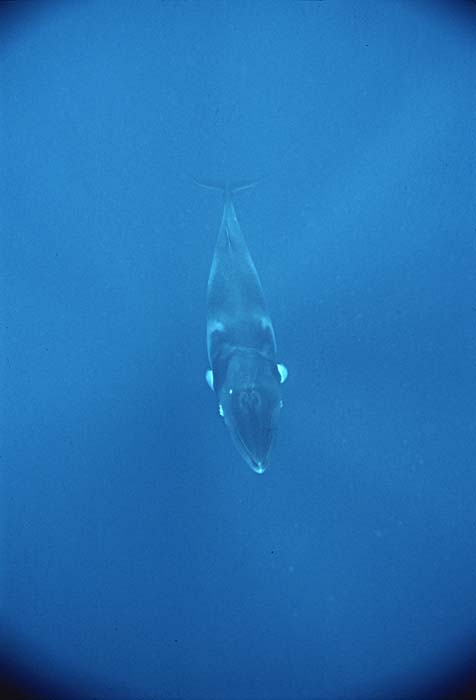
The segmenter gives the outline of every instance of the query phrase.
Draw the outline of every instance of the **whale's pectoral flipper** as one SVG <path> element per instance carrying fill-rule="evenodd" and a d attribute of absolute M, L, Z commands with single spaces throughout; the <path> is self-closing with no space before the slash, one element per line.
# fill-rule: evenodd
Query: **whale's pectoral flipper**
<path fill-rule="evenodd" d="M 276 361 L 276 339 L 258 274 L 239 224 L 232 198 L 234 192 L 251 187 L 254 183 L 221 186 L 215 183 L 198 183 L 206 189 L 221 190 L 224 195 L 223 213 L 209 276 L 207 296 L 207 349 L 211 368 L 206 373 L 207 384 L 218 395 L 219 413 L 223 417 L 238 451 L 253 470 L 261 474 L 268 464 L 271 449 L 275 441 L 279 416 L 282 405 L 281 386 L 288 374 L 286 367 Z"/>
<path fill-rule="evenodd" d="M 280 382 L 283 383 L 285 382 L 288 376 L 288 371 L 285 365 L 278 362 L 277 367 L 280 377 Z M 208 385 L 213 392 L 214 386 L 213 371 L 209 369 L 206 373 L 205 377 Z"/>
<path fill-rule="evenodd" d="M 285 365 L 278 363 L 277 365 L 278 371 L 280 375 L 280 379 L 281 383 L 285 382 L 288 376 L 288 371 Z"/>
<path fill-rule="evenodd" d="M 214 384 L 213 375 L 213 371 L 209 369 L 209 370 L 206 371 L 206 379 L 207 383 L 212 391 L 214 390 Z"/>

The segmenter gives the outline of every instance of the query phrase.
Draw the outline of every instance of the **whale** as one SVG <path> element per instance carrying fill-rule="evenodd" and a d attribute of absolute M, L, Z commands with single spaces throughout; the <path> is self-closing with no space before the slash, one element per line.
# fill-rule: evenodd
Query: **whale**
<path fill-rule="evenodd" d="M 237 192 L 251 187 L 257 183 L 223 184 L 199 182 L 202 187 L 223 192 L 223 212 L 208 279 L 207 292 L 207 319 L 206 330 L 209 367 L 206 373 L 207 383 L 217 396 L 219 415 L 223 418 L 238 452 L 253 471 L 262 474 L 269 465 L 271 452 L 276 440 L 279 418 L 283 404 L 281 388 L 288 375 L 286 367 L 277 361 L 277 349 L 275 333 L 259 277 L 238 220 L 234 204 L 234 197 Z"/>

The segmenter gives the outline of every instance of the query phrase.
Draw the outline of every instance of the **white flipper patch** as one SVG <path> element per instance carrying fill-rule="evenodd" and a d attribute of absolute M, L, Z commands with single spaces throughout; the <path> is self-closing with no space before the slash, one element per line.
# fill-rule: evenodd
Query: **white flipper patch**
<path fill-rule="evenodd" d="M 284 383 L 288 376 L 288 371 L 285 365 L 277 363 L 277 368 L 281 378 L 281 383 Z"/>
<path fill-rule="evenodd" d="M 206 375 L 205 376 L 207 383 L 212 391 L 214 390 L 214 384 L 213 375 L 213 371 L 210 369 L 206 371 Z"/>
<path fill-rule="evenodd" d="M 218 320 L 210 320 L 207 324 L 207 331 L 209 335 L 210 335 L 215 332 L 224 332 L 225 328 L 224 323 Z"/>

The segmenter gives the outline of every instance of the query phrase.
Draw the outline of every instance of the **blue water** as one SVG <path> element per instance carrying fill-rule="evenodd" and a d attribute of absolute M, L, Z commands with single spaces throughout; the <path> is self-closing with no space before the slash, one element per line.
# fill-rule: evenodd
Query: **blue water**
<path fill-rule="evenodd" d="M 57 3 L 15 4 L 2 8 L 1 132 L 2 440 L 1 460 L 2 526 L 2 662 L 65 698 L 352 698 L 425 697 L 473 655 L 476 638 L 476 369 L 475 4 L 467 2 L 374 3 L 346 2 Z M 278 440 L 268 472 L 255 475 L 235 452 L 206 383 L 205 306 L 206 283 L 221 214 L 221 198 L 193 187 L 190 177 L 262 179 L 258 187 L 236 196 L 237 213 L 261 277 L 277 335 L 279 358 L 289 368 Z"/>

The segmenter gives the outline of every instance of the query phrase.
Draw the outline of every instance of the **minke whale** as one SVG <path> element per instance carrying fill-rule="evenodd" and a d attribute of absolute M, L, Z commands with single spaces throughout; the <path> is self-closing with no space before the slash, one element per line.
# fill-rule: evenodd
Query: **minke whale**
<path fill-rule="evenodd" d="M 288 374 L 285 366 L 277 362 L 276 338 L 258 274 L 240 227 L 233 202 L 233 195 L 240 190 L 247 189 L 255 184 L 222 185 L 197 183 L 208 189 L 222 190 L 224 198 L 223 213 L 208 280 L 207 299 L 207 346 L 210 368 L 206 373 L 206 381 L 218 397 L 219 413 L 223 418 L 238 451 L 249 466 L 257 473 L 263 473 L 269 464 L 271 450 L 276 439 L 278 422 L 282 405 L 281 386 Z"/>

